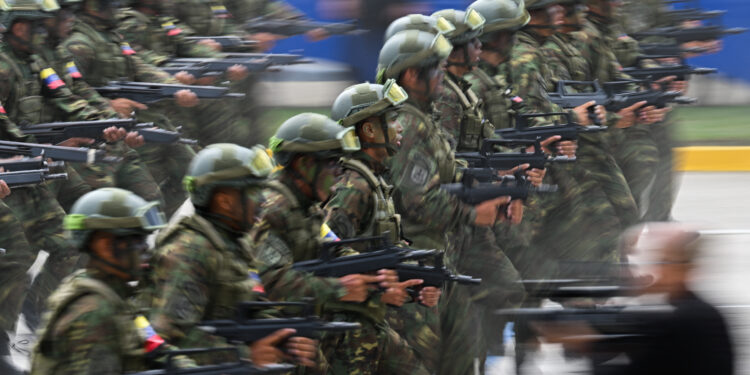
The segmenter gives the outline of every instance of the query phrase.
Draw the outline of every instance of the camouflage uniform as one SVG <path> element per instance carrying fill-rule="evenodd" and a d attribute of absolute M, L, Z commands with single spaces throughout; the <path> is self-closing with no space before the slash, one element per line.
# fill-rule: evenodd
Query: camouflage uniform
<path fill-rule="evenodd" d="M 98 20 L 86 15 L 80 15 L 76 21 L 71 35 L 61 46 L 65 53 L 72 55 L 76 66 L 80 69 L 85 81 L 92 86 L 103 86 L 109 81 L 123 79 L 145 82 L 175 83 L 168 75 L 140 59 L 132 48 L 116 33 Z M 184 201 L 185 197 L 181 184 L 184 169 L 194 154 L 190 148 L 184 145 L 175 144 L 171 145 L 147 145 L 140 147 L 138 151 L 154 179 L 159 185 L 166 203 L 165 210 L 169 215 Z M 151 104 L 149 110 L 139 113 L 139 121 L 152 121 L 169 130 L 174 130 L 165 117 L 159 114 L 160 109 L 170 107 L 166 104 Z"/>
<path fill-rule="evenodd" d="M 264 16 L 278 18 L 297 18 L 302 16 L 302 13 L 285 1 L 273 0 L 225 0 L 224 3 L 236 20 L 245 21 L 258 17 Z"/>
<path fill-rule="evenodd" d="M 637 124 L 625 129 L 613 129 L 609 132 L 610 143 L 614 150 L 615 159 L 622 170 L 637 204 L 638 208 L 642 210 L 644 194 L 649 186 L 654 180 L 654 171 L 657 167 L 659 158 L 657 147 L 651 134 L 652 125 L 642 124 Z M 617 36 L 614 29 L 593 14 L 589 14 L 580 37 L 583 45 L 582 54 L 589 62 L 591 70 L 591 76 L 603 83 L 628 77 L 619 72 L 621 66 L 616 59 L 613 48 L 616 44 Z"/>
<path fill-rule="evenodd" d="M 462 77 L 471 85 L 471 89 L 484 104 L 484 111 L 487 118 L 492 124 L 497 129 L 509 128 L 513 126 L 514 103 L 512 94 L 503 75 L 499 74 L 498 69 L 483 61 L 481 61 L 473 70 Z"/>

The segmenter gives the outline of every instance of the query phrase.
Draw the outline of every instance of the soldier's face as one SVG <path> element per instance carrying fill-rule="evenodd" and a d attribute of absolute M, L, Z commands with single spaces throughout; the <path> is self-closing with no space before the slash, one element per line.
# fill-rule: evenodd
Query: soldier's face
<path fill-rule="evenodd" d="M 317 193 L 318 199 L 322 202 L 326 201 L 333 193 L 332 189 L 341 174 L 342 174 L 343 170 L 338 158 L 332 158 L 327 160 L 317 162 L 320 170 L 314 187 L 315 187 Z"/>

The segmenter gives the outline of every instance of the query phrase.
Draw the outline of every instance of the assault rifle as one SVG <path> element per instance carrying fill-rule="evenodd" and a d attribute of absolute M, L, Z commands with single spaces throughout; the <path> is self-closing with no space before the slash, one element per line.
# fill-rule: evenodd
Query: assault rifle
<path fill-rule="evenodd" d="M 116 157 L 106 156 L 105 151 L 91 148 L 79 147 L 72 147 L 56 146 L 31 143 L 4 141 L 0 141 L 0 155 L 7 156 L 11 156 L 20 155 L 30 157 L 35 157 L 50 158 L 54 160 L 72 162 L 81 162 L 89 164 L 100 162 L 117 162 L 122 159 Z"/>
<path fill-rule="evenodd" d="M 269 60 L 265 60 L 256 58 L 172 58 L 159 68 L 170 74 L 174 75 L 182 71 L 189 73 L 197 78 L 208 76 L 219 76 L 232 66 L 237 65 L 243 66 L 250 72 L 259 72 L 268 69 L 272 64 Z"/>
<path fill-rule="evenodd" d="M 466 160 L 471 168 L 491 168 L 497 170 L 509 170 L 523 164 L 530 164 L 530 169 L 544 169 L 547 164 L 555 162 L 573 162 L 577 159 L 562 156 L 552 157 L 545 154 L 542 149 L 538 140 L 515 140 L 493 139 L 485 139 L 479 152 L 472 152 L 456 153 L 456 158 Z M 496 146 L 515 147 L 521 146 L 520 152 L 511 153 L 499 152 L 494 151 Z M 533 146 L 534 150 L 532 153 L 526 151 L 526 146 Z"/>
<path fill-rule="evenodd" d="M 58 170 L 65 167 L 65 163 L 61 161 L 57 162 L 49 162 L 40 158 L 29 159 L 25 158 L 23 159 L 0 162 L 0 166 L 5 172 L 9 172 L 33 170 L 45 169 Z"/>
<path fill-rule="evenodd" d="M 68 177 L 67 173 L 50 173 L 49 169 L 36 169 L 32 170 L 24 170 L 9 172 L 0 172 L 0 180 L 3 180 L 11 188 L 15 188 L 25 186 L 37 185 L 49 180 L 66 179 Z"/>
<path fill-rule="evenodd" d="M 236 374 L 251 375 L 262 374 L 266 375 L 283 374 L 294 370 L 295 366 L 290 364 L 272 364 L 261 367 L 257 367 L 249 363 L 240 360 L 239 352 L 236 348 L 230 347 L 228 348 L 209 348 L 187 349 L 169 351 L 165 352 L 166 360 L 164 369 L 149 370 L 135 373 L 129 373 L 125 375 L 231 375 Z M 179 356 L 201 355 L 216 352 L 229 352 L 234 353 L 235 360 L 219 364 L 215 364 L 189 368 L 178 368 L 175 363 L 174 357 Z"/>
<path fill-rule="evenodd" d="M 514 181 L 515 177 L 511 175 L 504 175 L 502 176 L 498 175 L 498 170 L 490 168 L 464 168 L 460 170 L 462 174 L 462 179 L 468 179 L 469 181 L 482 182 L 495 182 Z"/>
<path fill-rule="evenodd" d="M 669 18 L 674 22 L 679 22 L 697 20 L 704 20 L 716 18 L 722 16 L 727 12 L 724 10 L 716 10 L 708 11 L 698 8 L 686 8 L 684 9 L 675 9 L 667 11 L 662 12 L 661 15 Z"/>
<path fill-rule="evenodd" d="M 639 293 L 647 285 L 626 285 L 627 280 L 618 280 L 614 278 L 602 278 L 600 279 L 564 279 L 542 280 L 522 280 L 519 282 L 523 285 L 529 296 L 536 298 L 548 298 L 554 300 L 576 298 L 608 298 L 620 296 L 628 296 Z"/>
<path fill-rule="evenodd" d="M 657 28 L 641 32 L 632 33 L 633 37 L 640 40 L 651 36 L 674 39 L 676 43 L 680 44 L 695 41 L 703 41 L 716 40 L 728 35 L 740 34 L 746 32 L 748 28 L 732 28 L 726 29 L 721 26 L 701 26 L 688 28 L 676 27 L 669 27 Z"/>
<path fill-rule="evenodd" d="M 177 91 L 186 89 L 195 93 L 199 99 L 239 98 L 243 98 L 245 94 L 235 93 L 229 93 L 229 89 L 224 87 L 168 84 L 141 82 L 119 81 L 111 81 L 105 86 L 95 88 L 102 96 L 113 99 L 116 98 L 127 98 L 141 103 L 150 104 L 166 99 L 172 99 Z"/>
<path fill-rule="evenodd" d="M 410 260 L 419 260 L 435 254 L 435 250 L 413 250 L 396 246 L 391 243 L 388 236 L 365 237 L 328 242 L 322 244 L 321 255 L 319 259 L 298 262 L 291 265 L 294 270 L 309 272 L 321 277 L 340 277 L 352 274 L 368 273 L 383 269 L 393 269 L 402 262 Z M 356 255 L 337 257 L 332 257 L 332 250 L 342 247 L 349 246 L 355 244 L 364 244 L 368 248 L 360 254 Z"/>
<path fill-rule="evenodd" d="M 479 285 L 483 279 L 475 278 L 466 275 L 454 274 L 443 265 L 443 252 L 438 252 L 432 257 L 431 266 L 425 265 L 423 261 L 419 261 L 417 264 L 405 263 L 398 264 L 395 269 L 398 273 L 399 279 L 402 282 L 413 279 L 420 279 L 424 281 L 418 287 L 443 287 L 446 282 L 453 282 L 465 285 Z"/>
<path fill-rule="evenodd" d="M 181 138 L 181 134 L 178 132 L 155 128 L 153 123 L 139 123 L 134 119 L 115 119 L 91 121 L 65 122 L 58 122 L 41 124 L 27 125 L 21 127 L 22 132 L 27 135 L 33 135 L 37 141 L 44 143 L 50 143 L 55 144 L 70 138 L 77 137 L 91 138 L 101 142 L 104 141 L 102 133 L 104 129 L 113 126 L 124 129 L 128 131 L 137 131 L 144 139 L 148 143 L 158 143 L 163 144 L 172 143 L 197 144 L 196 140 Z"/>
<path fill-rule="evenodd" d="M 641 52 L 647 55 L 679 55 L 681 56 L 685 54 L 697 54 L 706 53 L 710 49 L 701 47 L 684 48 L 678 44 L 662 43 L 653 43 L 651 44 L 641 44 L 639 45 Z"/>
<path fill-rule="evenodd" d="M 264 319 L 249 319 L 250 311 L 262 308 L 268 308 L 278 306 L 296 306 L 309 307 L 307 303 L 283 302 L 246 302 L 238 305 L 238 311 L 237 318 L 232 320 L 210 320 L 199 323 L 198 328 L 210 334 L 223 337 L 230 342 L 241 343 L 251 343 L 266 337 L 278 330 L 286 328 L 296 329 L 294 336 L 312 338 L 318 338 L 322 332 L 330 332 L 337 333 L 360 328 L 360 323 L 322 321 L 316 316 L 310 315 L 305 311 L 305 317 L 278 318 Z"/>
<path fill-rule="evenodd" d="M 574 121 L 571 113 L 565 112 L 553 112 L 555 113 L 516 114 L 515 128 L 498 129 L 495 133 L 506 139 L 517 140 L 543 140 L 553 136 L 561 136 L 560 141 L 568 141 L 577 140 L 580 133 L 590 133 L 606 131 L 607 127 L 593 125 L 589 126 L 584 126 L 580 125 Z M 550 116 L 562 116 L 568 121 L 564 124 L 560 124 L 557 120 L 551 125 L 528 127 L 528 119 L 536 117 L 545 117 Z"/>
<path fill-rule="evenodd" d="M 552 193 L 557 191 L 557 185 L 549 185 L 535 186 L 519 172 L 517 172 L 513 181 L 505 181 L 497 183 L 477 183 L 468 178 L 464 177 L 461 182 L 441 185 L 441 189 L 455 196 L 463 202 L 472 205 L 476 205 L 480 203 L 500 197 L 509 196 L 513 200 L 519 199 L 526 200 L 530 193 Z"/>
<path fill-rule="evenodd" d="M 225 36 L 195 36 L 185 37 L 185 40 L 199 42 L 205 40 L 212 40 L 220 45 L 221 45 L 221 50 L 225 52 L 230 51 L 242 52 L 255 50 L 258 46 L 258 41 L 248 40 L 237 36 L 227 35 Z"/>
<path fill-rule="evenodd" d="M 716 73 L 717 69 L 713 68 L 695 67 L 684 64 L 678 64 L 674 65 L 668 65 L 650 68 L 644 68 L 634 67 L 624 68 L 620 71 L 636 79 L 641 80 L 647 79 L 650 80 L 655 81 L 665 77 L 676 76 L 678 80 L 686 80 L 687 77 L 691 75 L 703 75 Z"/>
<path fill-rule="evenodd" d="M 329 23 L 319 22 L 306 19 L 277 19 L 269 17 L 259 17 L 247 21 L 244 26 L 246 32 L 252 34 L 266 32 L 288 37 L 303 34 L 316 29 L 323 29 L 328 35 L 357 35 L 367 32 L 357 28 L 356 22 Z"/>

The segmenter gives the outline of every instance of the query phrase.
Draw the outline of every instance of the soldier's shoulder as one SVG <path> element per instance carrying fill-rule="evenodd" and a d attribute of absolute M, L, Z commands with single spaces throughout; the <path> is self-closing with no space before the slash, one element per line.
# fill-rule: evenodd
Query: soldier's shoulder
<path fill-rule="evenodd" d="M 359 171 L 349 168 L 345 167 L 344 171 L 337 183 L 334 186 L 338 195 L 339 189 L 344 190 L 356 192 L 366 193 L 370 193 L 372 190 L 367 178 L 361 173 Z"/>
<path fill-rule="evenodd" d="M 190 256 L 199 256 L 207 253 L 214 247 L 207 236 L 192 228 L 185 226 L 181 226 L 158 244 L 157 252 L 162 255 L 167 255 L 173 253 L 181 253 Z"/>
<path fill-rule="evenodd" d="M 295 208 L 291 199 L 283 192 L 273 188 L 268 188 L 263 191 L 264 201 L 261 215 L 264 229 L 278 229 L 282 230 L 287 227 L 290 215 Z"/>
<path fill-rule="evenodd" d="M 53 328 L 53 332 L 57 335 L 62 334 L 72 329 L 85 331 L 90 330 L 94 331 L 92 327 L 107 327 L 113 325 L 113 317 L 122 312 L 112 302 L 100 295 L 93 293 L 89 293 L 81 296 L 68 304 L 60 314 Z"/>

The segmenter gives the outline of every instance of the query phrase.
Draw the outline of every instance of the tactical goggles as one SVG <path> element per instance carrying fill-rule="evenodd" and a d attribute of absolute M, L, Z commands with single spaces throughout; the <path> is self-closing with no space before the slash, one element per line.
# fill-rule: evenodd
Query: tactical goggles
<path fill-rule="evenodd" d="M 13 11 L 36 11 L 53 12 L 59 10 L 60 6 L 56 0 L 46 0 L 36 1 L 38 7 L 32 6 L 24 7 L 24 6 L 15 4 L 15 1 L 11 0 L 0 0 L 0 10 L 5 11 L 10 11 L 11 8 L 14 7 Z"/>
<path fill-rule="evenodd" d="M 475 31 L 481 28 L 485 25 L 486 21 L 484 17 L 480 13 L 473 9 L 471 9 L 466 12 L 464 21 L 467 26 L 469 26 L 470 30 Z"/>
<path fill-rule="evenodd" d="M 152 231 L 166 227 L 166 220 L 164 215 L 159 208 L 159 202 L 151 202 L 146 205 L 138 209 L 133 216 L 127 217 L 91 217 L 84 214 L 72 214 L 65 216 L 63 223 L 64 230 L 107 230 L 130 229 L 135 229 L 147 231 Z"/>
<path fill-rule="evenodd" d="M 453 49 L 453 45 L 441 34 L 437 34 L 432 41 L 428 48 L 418 52 L 401 62 L 393 65 L 386 70 L 384 78 L 394 78 L 397 74 L 410 67 L 425 66 L 447 59 L 450 55 Z"/>
<path fill-rule="evenodd" d="M 354 127 L 347 127 L 336 134 L 335 139 L 331 139 L 322 141 L 310 142 L 297 142 L 281 141 L 281 143 L 277 149 L 274 150 L 277 152 L 295 152 L 308 153 L 340 149 L 346 152 L 353 152 L 361 150 L 361 146 Z"/>
<path fill-rule="evenodd" d="M 438 17 L 436 21 L 436 26 L 435 26 L 439 33 L 444 35 L 452 32 L 455 30 L 455 26 L 449 21 L 443 17 Z"/>
<path fill-rule="evenodd" d="M 183 180 L 183 184 L 187 192 L 194 192 L 197 187 L 210 183 L 225 181 L 238 180 L 245 178 L 263 179 L 269 176 L 273 171 L 275 167 L 273 160 L 266 150 L 266 149 L 260 146 L 256 146 L 251 149 L 254 151 L 252 158 L 243 165 L 225 169 L 200 176 L 185 176 Z M 252 182 L 248 181 L 249 185 Z"/>
<path fill-rule="evenodd" d="M 408 94 L 402 87 L 398 85 L 394 79 L 388 79 L 385 84 L 382 92 L 383 98 L 376 102 L 371 104 L 367 104 L 363 107 L 359 108 L 355 107 L 350 110 L 350 114 L 341 121 L 342 126 L 352 126 L 362 121 L 371 116 L 377 115 L 390 108 L 399 106 L 405 102 L 408 98 Z"/>

